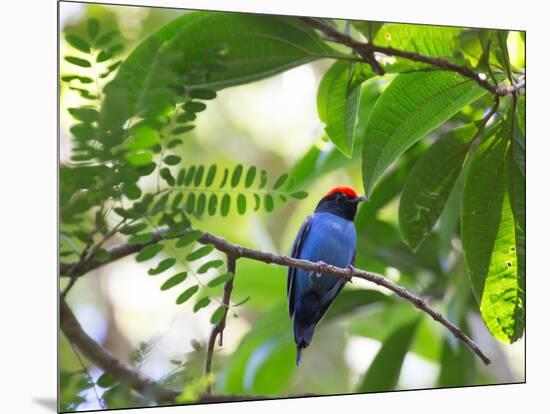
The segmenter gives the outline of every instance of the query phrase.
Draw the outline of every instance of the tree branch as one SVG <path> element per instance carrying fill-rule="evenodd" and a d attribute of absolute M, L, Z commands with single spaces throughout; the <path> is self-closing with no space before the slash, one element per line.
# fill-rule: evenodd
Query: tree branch
<path fill-rule="evenodd" d="M 517 83 L 509 86 L 505 85 L 492 85 L 488 80 L 472 69 L 464 66 L 458 65 L 440 57 L 432 57 L 413 52 L 399 50 L 389 47 L 385 47 L 377 46 L 372 43 L 365 43 L 357 41 L 350 36 L 340 32 L 330 25 L 317 18 L 306 17 L 302 17 L 301 20 L 325 34 L 331 40 L 344 45 L 350 48 L 362 57 L 366 63 L 370 64 L 376 74 L 382 75 L 384 72 L 380 65 L 374 58 L 374 53 L 381 53 L 390 56 L 395 56 L 422 63 L 426 63 L 444 70 L 458 73 L 465 77 L 474 80 L 478 85 L 497 96 L 505 96 L 516 92 L 520 89 L 525 87 L 525 75 L 522 75 Z"/>
<path fill-rule="evenodd" d="M 60 326 L 62 331 L 70 342 L 75 345 L 86 358 L 94 363 L 97 367 L 110 374 L 122 383 L 127 384 L 142 395 L 146 397 L 150 397 L 161 403 L 166 403 L 173 402 L 179 393 L 163 387 L 159 384 L 145 377 L 120 361 L 105 350 L 84 331 L 65 300 L 60 300 Z"/>
<path fill-rule="evenodd" d="M 413 294 L 405 288 L 395 284 L 378 274 L 358 269 L 345 269 L 330 265 L 322 266 L 320 264 L 308 261 L 256 250 L 234 244 L 220 237 L 204 232 L 198 241 L 203 244 L 211 244 L 218 250 L 235 259 L 243 257 L 266 263 L 314 271 L 321 274 L 327 274 L 348 279 L 350 275 L 357 278 L 363 279 L 384 287 L 410 302 L 419 309 L 447 328 L 455 337 L 461 341 L 486 364 L 490 364 L 490 359 L 486 356 L 476 343 L 472 340 L 454 324 L 433 308 L 423 299 Z M 103 263 L 93 259 L 80 267 L 89 271 L 123 257 L 137 252 L 148 245 L 160 241 L 164 233 L 168 231 L 167 226 L 154 231 L 153 239 L 150 243 L 136 245 L 128 244 L 121 244 L 109 248 L 110 259 Z M 73 267 L 73 264 L 61 263 L 60 267 L 62 275 Z"/>
<path fill-rule="evenodd" d="M 227 314 L 229 310 L 231 294 L 233 289 L 233 283 L 236 273 L 236 260 L 235 256 L 231 254 L 227 254 L 227 271 L 233 274 L 232 278 L 225 282 L 222 303 L 225 308 L 224 314 L 219 322 L 213 327 L 207 344 L 205 364 L 204 371 L 205 375 L 210 374 L 213 354 L 215 345 L 216 337 L 219 336 L 218 346 L 223 346 L 223 331 L 225 328 Z M 207 389 L 207 394 L 211 394 L 211 385 L 209 385 Z"/>
<path fill-rule="evenodd" d="M 77 347 L 84 356 L 98 367 L 113 376 L 120 382 L 126 384 L 136 391 L 144 397 L 153 399 L 161 404 L 175 404 L 179 392 L 167 388 L 157 382 L 145 377 L 141 374 L 120 361 L 104 349 L 96 342 L 84 331 L 65 300 L 60 300 L 60 326 L 62 331 L 70 342 Z M 257 395 L 250 396 L 244 395 L 215 395 L 205 394 L 198 398 L 196 402 L 223 402 L 277 399 L 277 397 Z M 292 397 L 298 397 L 313 396 L 313 394 L 292 395 Z"/>

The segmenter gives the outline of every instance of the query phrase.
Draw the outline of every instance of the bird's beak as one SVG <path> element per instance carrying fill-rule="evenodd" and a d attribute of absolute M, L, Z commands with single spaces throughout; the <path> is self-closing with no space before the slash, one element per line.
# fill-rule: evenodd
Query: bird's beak
<path fill-rule="evenodd" d="M 364 196 L 358 196 L 353 199 L 352 198 L 352 202 L 357 203 L 357 204 L 366 200 L 366 197 Z"/>

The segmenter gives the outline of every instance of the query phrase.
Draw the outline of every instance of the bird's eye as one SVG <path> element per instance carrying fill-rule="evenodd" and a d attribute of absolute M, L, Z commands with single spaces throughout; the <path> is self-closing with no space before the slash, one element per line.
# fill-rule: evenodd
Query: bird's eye
<path fill-rule="evenodd" d="M 338 194 L 336 198 L 336 201 L 340 202 L 344 200 L 344 196 L 340 194 Z"/>

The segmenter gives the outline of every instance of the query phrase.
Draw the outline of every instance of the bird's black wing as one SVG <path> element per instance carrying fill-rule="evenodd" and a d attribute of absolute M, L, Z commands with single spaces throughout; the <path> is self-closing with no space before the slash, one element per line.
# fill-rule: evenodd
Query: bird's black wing
<path fill-rule="evenodd" d="M 305 239 L 310 228 L 312 220 L 312 214 L 306 218 L 299 231 L 294 242 L 291 253 L 291 257 L 295 258 L 299 258 L 300 253 Z M 289 266 L 287 276 L 287 288 L 288 308 L 290 316 L 292 317 L 294 310 L 294 303 L 293 286 L 295 277 L 296 269 Z"/>

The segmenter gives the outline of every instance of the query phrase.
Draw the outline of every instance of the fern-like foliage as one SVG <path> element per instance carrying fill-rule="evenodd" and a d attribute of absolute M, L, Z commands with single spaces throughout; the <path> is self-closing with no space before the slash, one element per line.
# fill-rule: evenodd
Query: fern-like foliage
<path fill-rule="evenodd" d="M 210 216 L 226 217 L 233 211 L 240 215 L 250 212 L 272 212 L 278 204 L 306 197 L 308 193 L 292 190 L 292 180 L 285 172 L 269 186 L 269 172 L 255 166 L 183 165 L 179 147 L 194 128 L 197 117 L 217 95 L 215 91 L 204 87 L 212 72 L 224 71 L 225 50 L 223 45 L 207 51 L 195 62 L 182 64 L 184 57 L 176 50 L 171 53 L 156 53 L 151 49 L 153 71 L 142 85 L 132 85 L 132 74 L 140 68 L 133 63 L 132 55 L 121 64 L 114 58 L 123 51 L 116 41 L 118 32 L 113 30 L 102 32 L 98 22 L 92 18 L 88 23 L 87 38 L 68 33 L 65 39 L 76 53 L 63 58 L 80 69 L 77 73 L 64 76 L 63 80 L 85 100 L 82 106 L 68 109 L 75 123 L 70 130 L 73 137 L 71 163 L 61 166 L 61 213 L 62 221 L 61 254 L 65 257 L 92 257 L 100 261 L 108 261 L 110 257 L 103 244 L 117 233 L 127 238 L 128 243 L 145 245 L 135 257 L 138 262 L 153 263 L 147 273 L 153 277 L 168 275 L 160 285 L 161 291 L 181 289 L 175 304 L 183 304 L 196 297 L 193 311 L 197 312 L 214 302 L 218 304 L 211 316 L 211 323 L 217 324 L 228 310 L 218 297 L 217 287 L 234 277 L 225 268 L 225 262 L 211 246 L 197 244 L 202 232 L 193 228 L 193 221 Z M 149 191 L 143 186 L 141 177 L 156 177 L 156 191 Z M 154 236 L 163 225 L 169 227 L 160 240 Z M 107 103 L 101 98 L 106 92 L 110 97 Z M 138 94 L 130 99 L 128 93 Z"/>

